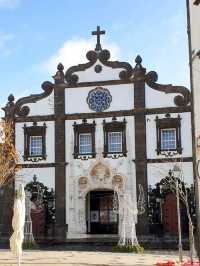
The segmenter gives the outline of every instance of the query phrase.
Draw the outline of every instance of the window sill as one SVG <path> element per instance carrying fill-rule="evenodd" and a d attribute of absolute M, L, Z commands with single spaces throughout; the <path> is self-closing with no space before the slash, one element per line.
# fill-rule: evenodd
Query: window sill
<path fill-rule="evenodd" d="M 117 159 L 123 157 L 127 157 L 127 152 L 105 152 L 107 153 L 103 152 L 103 156 L 104 158 L 108 158 Z"/>
<path fill-rule="evenodd" d="M 74 159 L 86 160 L 95 158 L 96 157 L 96 153 L 90 153 L 86 154 L 72 154 L 74 155 Z"/>
<path fill-rule="evenodd" d="M 182 154 L 182 148 L 178 149 L 172 149 L 168 150 L 170 149 L 166 150 L 156 150 L 158 156 L 159 155 L 163 155 L 167 157 L 171 157 L 178 154 Z"/>
<path fill-rule="evenodd" d="M 23 156 L 24 161 L 38 162 L 39 161 L 46 160 L 47 156 L 45 155 L 39 155 L 35 156 Z"/>

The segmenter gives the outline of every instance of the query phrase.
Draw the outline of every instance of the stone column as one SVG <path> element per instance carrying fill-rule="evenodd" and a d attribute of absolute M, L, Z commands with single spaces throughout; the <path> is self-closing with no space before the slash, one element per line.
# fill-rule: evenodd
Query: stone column
<path fill-rule="evenodd" d="M 146 206 L 144 214 L 138 216 L 138 222 L 136 228 L 137 235 L 143 235 L 143 236 L 148 234 L 148 218 L 147 214 L 148 208 L 148 198 L 147 194 L 148 188 L 147 177 L 146 142 L 146 122 L 145 113 L 140 113 L 135 115 L 135 160 L 136 174 L 137 196 L 138 199 L 138 185 L 141 184 L 145 192 L 145 200 Z M 137 55 L 136 60 L 136 65 L 134 69 L 134 109 L 140 109 L 145 108 L 145 77 L 146 69 L 142 67 L 141 63 L 142 61 L 141 57 Z"/>
<path fill-rule="evenodd" d="M 62 86 L 63 81 L 62 77 L 63 77 L 62 71 L 63 71 L 62 65 L 59 65 L 57 74 L 54 77 L 56 84 L 54 90 L 54 99 L 55 121 L 55 204 L 56 218 L 55 235 L 55 239 L 61 241 L 66 239 L 66 228 L 67 230 L 66 223 L 66 174 L 65 151 L 65 121 L 64 117 L 65 111 L 65 91 L 64 86 Z"/>

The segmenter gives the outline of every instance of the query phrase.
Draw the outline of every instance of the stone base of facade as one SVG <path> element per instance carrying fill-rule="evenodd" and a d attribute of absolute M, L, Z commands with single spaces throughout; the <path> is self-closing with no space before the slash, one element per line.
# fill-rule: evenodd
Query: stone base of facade
<path fill-rule="evenodd" d="M 97 240 L 97 241 L 101 239 L 117 239 L 115 240 L 119 239 L 119 235 L 115 234 L 90 234 L 74 233 L 68 233 L 67 236 L 67 240 L 84 239 L 90 239 Z"/>

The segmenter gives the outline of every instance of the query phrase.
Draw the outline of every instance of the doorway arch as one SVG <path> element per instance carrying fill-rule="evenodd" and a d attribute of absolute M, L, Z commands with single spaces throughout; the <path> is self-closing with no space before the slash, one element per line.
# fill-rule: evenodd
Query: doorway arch
<path fill-rule="evenodd" d="M 114 191 L 110 189 L 99 189 L 95 190 L 92 190 L 87 193 L 86 198 L 86 219 L 87 233 L 90 234 L 118 234 L 118 231 L 119 219 L 118 215 L 113 209 Z"/>

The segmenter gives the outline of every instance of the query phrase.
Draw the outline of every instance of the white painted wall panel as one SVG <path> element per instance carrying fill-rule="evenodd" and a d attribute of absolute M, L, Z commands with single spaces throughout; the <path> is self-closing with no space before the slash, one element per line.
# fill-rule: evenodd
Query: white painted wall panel
<path fill-rule="evenodd" d="M 190 5 L 191 33 L 191 41 L 193 57 L 192 58 L 192 65 L 193 79 L 194 93 L 194 97 L 195 125 L 195 131 L 196 131 L 195 135 L 198 136 L 200 135 L 200 84 L 200 60 L 198 56 L 195 56 L 198 51 L 200 51 L 200 35 L 199 31 L 200 27 L 200 5 L 197 6 L 192 4 L 195 1 L 190 1 Z"/>
<path fill-rule="evenodd" d="M 134 148 L 135 144 L 134 127 L 134 117 L 126 117 L 127 124 L 127 128 L 126 132 L 127 136 L 127 146 L 128 152 L 127 157 L 123 157 L 118 159 L 104 158 L 102 153 L 104 144 L 103 139 L 103 118 L 95 119 L 96 125 L 96 149 L 97 155 L 95 159 L 83 160 L 73 158 L 74 138 L 73 125 L 74 121 L 66 121 L 66 161 L 70 163 L 66 166 L 66 204 L 67 208 L 66 213 L 66 219 L 69 226 L 69 233 L 70 237 L 72 237 L 71 233 L 75 232 L 76 237 L 81 237 L 81 233 L 85 233 L 85 229 L 80 226 L 80 213 L 82 209 L 85 206 L 83 202 L 81 202 L 85 200 L 85 196 L 80 200 L 81 195 L 78 184 L 78 179 L 83 176 L 89 178 L 90 178 L 90 172 L 95 165 L 100 161 L 105 165 L 108 166 L 111 171 L 111 178 L 116 174 L 120 174 L 124 178 L 125 186 L 126 193 L 130 193 L 133 199 L 134 205 L 136 202 L 136 186 L 135 167 L 135 163 L 132 161 L 135 157 L 135 153 Z M 111 122 L 113 118 L 106 118 L 106 122 Z M 120 117 L 116 119 L 121 122 L 124 117 Z M 92 124 L 93 120 L 92 119 L 88 119 L 87 122 Z M 80 120 L 76 120 L 77 124 L 83 122 Z M 88 189 L 94 189 L 92 186 Z M 99 186 L 98 188 L 100 189 L 103 187 Z M 83 203 L 83 206 L 79 205 Z"/>
<path fill-rule="evenodd" d="M 172 107 L 176 106 L 174 103 L 174 97 L 179 94 L 175 93 L 169 94 L 167 94 L 163 92 L 157 91 L 153 89 L 146 85 L 145 90 L 145 96 L 146 108 L 155 108 L 168 107 Z"/>
<path fill-rule="evenodd" d="M 160 182 L 161 179 L 167 176 L 170 169 L 174 169 L 173 168 L 175 164 L 178 165 L 183 172 L 184 182 L 188 185 L 193 184 L 193 163 L 191 162 L 184 162 L 182 163 L 152 163 L 147 165 L 148 183 L 150 185 L 154 185 L 159 182 Z"/>
<path fill-rule="evenodd" d="M 106 88 L 109 90 L 112 97 L 112 101 L 109 108 L 104 111 L 113 111 L 126 110 L 133 109 L 134 107 L 134 93 L 133 84 L 123 84 L 119 85 L 113 85 L 101 86 Z M 89 107 L 87 103 L 87 101 L 88 93 L 96 87 L 92 87 L 70 88 L 66 89 L 65 92 L 66 109 L 65 110 L 66 114 L 75 113 L 85 113 L 94 112 Z"/>
<path fill-rule="evenodd" d="M 78 82 L 90 82 L 97 81 L 114 80 L 119 80 L 119 73 L 125 69 L 115 69 L 110 67 L 104 66 L 98 59 L 96 63 L 96 64 L 88 69 L 87 69 L 84 71 L 75 72 L 74 74 L 78 75 L 79 78 Z M 96 65 L 100 65 L 102 66 L 102 70 L 100 73 L 96 73 L 95 70 L 94 71 Z"/>
<path fill-rule="evenodd" d="M 42 163 L 53 163 L 55 160 L 55 126 L 53 121 L 47 121 L 45 122 L 47 127 L 46 130 L 46 152 L 47 156 L 46 160 L 39 161 Z M 23 162 L 25 161 L 23 159 L 24 151 L 24 131 L 23 129 L 24 123 L 16 123 L 15 130 L 15 136 L 16 148 L 20 156 L 20 159 L 21 163 L 33 163 L 28 161 Z M 32 125 L 34 124 L 30 122 L 26 122 L 28 123 L 25 123 L 27 127 Z M 43 124 L 44 122 L 38 122 L 38 126 L 44 125 Z"/>
<path fill-rule="evenodd" d="M 165 158 L 165 156 L 163 155 L 157 155 L 156 148 L 157 150 L 156 130 L 156 124 L 155 120 L 157 115 L 147 115 L 146 118 L 146 131 L 147 135 L 146 139 L 147 143 L 147 157 L 148 159 L 159 158 Z M 191 113 L 187 112 L 189 113 L 180 113 L 181 121 L 181 139 L 183 151 L 182 154 L 183 157 L 188 157 L 192 156 L 192 146 L 191 125 Z M 164 118 L 166 116 L 163 114 L 158 114 L 159 119 L 160 118 Z M 171 114 L 171 117 L 177 117 L 179 113 L 173 113 L 175 114 Z"/>
<path fill-rule="evenodd" d="M 55 192 L 55 168 L 53 167 L 49 167 L 47 168 L 23 168 L 17 173 L 16 180 L 16 185 L 17 185 L 22 181 L 24 184 L 25 185 L 30 182 L 33 181 L 33 176 L 35 175 L 37 176 L 37 180 L 45 185 L 50 189 L 53 188 Z"/>
<path fill-rule="evenodd" d="M 50 115 L 54 114 L 54 93 L 52 92 L 49 96 L 43 99 L 38 101 L 35 103 L 29 103 L 24 105 L 24 106 L 28 106 L 30 108 L 30 112 L 29 112 L 28 116 L 46 115 Z"/>
<path fill-rule="evenodd" d="M 134 117 L 125 117 L 127 123 L 126 126 L 126 138 L 127 144 L 128 156 L 131 160 L 135 158 L 135 146 L 134 121 Z M 74 121 L 70 120 L 66 120 L 66 150 L 66 162 L 70 162 L 74 160 L 72 154 L 73 154 L 74 142 L 74 136 L 73 125 Z M 96 145 L 96 153 L 102 156 L 104 142 L 103 137 L 104 139 L 103 130 L 103 118 L 97 118 L 99 119 L 95 119 L 96 127 L 95 139 Z M 111 122 L 113 118 L 105 118 L 106 122 Z M 124 117 L 120 117 L 116 119 L 118 120 L 116 121 L 123 121 Z M 110 159 L 110 162 L 113 162 L 113 164 L 121 159 L 117 160 Z M 93 122 L 92 118 L 87 120 L 88 124 Z M 82 120 L 76 120 L 76 124 L 82 123 Z M 90 160 L 84 162 L 86 165 Z M 76 160 L 74 161 L 78 161 L 80 160 Z"/>

